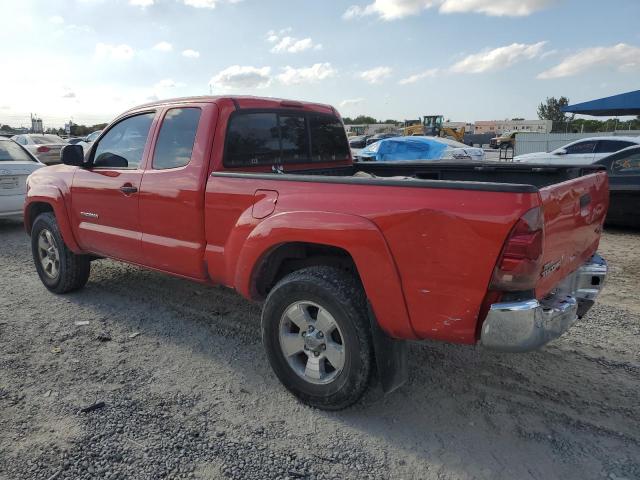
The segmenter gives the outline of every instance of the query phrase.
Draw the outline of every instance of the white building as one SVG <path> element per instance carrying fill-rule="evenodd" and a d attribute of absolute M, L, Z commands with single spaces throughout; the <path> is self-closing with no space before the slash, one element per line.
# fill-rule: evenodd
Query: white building
<path fill-rule="evenodd" d="M 552 128 L 552 120 L 492 120 L 490 121 L 476 121 L 474 131 L 475 134 L 485 134 L 489 133 L 494 134 L 500 134 L 514 131 L 532 133 L 550 133 Z"/>

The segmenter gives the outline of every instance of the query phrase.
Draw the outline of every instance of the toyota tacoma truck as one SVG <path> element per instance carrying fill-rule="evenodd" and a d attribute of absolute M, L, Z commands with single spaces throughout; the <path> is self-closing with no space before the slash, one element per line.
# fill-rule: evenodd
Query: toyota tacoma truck
<path fill-rule="evenodd" d="M 407 341 L 429 339 L 471 345 L 507 352 L 523 352 L 538 349 L 564 332 L 591 307 L 604 282 L 608 267 L 597 251 L 608 202 L 608 178 L 602 166 L 555 166 L 485 163 L 353 163 L 341 118 L 332 106 L 285 100 L 248 97 L 194 97 L 151 103 L 127 111 L 111 123 L 84 154 L 80 145 L 65 146 L 61 164 L 31 173 L 23 214 L 37 272 L 45 287 L 58 295 L 80 289 L 89 281 L 91 262 L 110 258 L 198 282 L 227 286 L 262 305 L 261 334 L 270 364 L 284 386 L 303 401 L 318 408 L 341 409 L 357 401 L 375 378 L 388 393 L 407 379 Z"/>

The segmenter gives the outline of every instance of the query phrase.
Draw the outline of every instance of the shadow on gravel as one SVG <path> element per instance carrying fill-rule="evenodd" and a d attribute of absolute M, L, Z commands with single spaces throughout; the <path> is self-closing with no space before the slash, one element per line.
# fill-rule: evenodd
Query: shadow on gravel
<path fill-rule="evenodd" d="M 6 219 L 0 219 L 0 235 L 5 234 L 12 233 L 18 230 L 23 230 L 23 224 L 22 220 Z M 26 232 L 25 235 L 26 238 Z"/>
<path fill-rule="evenodd" d="M 430 342 L 412 344 L 410 350 L 410 378 L 407 384 L 394 393 L 384 396 L 378 391 L 371 392 L 356 406 L 341 412 L 328 413 L 309 410 L 325 422 L 336 423 L 356 429 L 382 448 L 390 444 L 406 453 L 407 458 L 442 466 L 450 473 L 463 464 L 482 478 L 487 471 L 498 472 L 500 477 L 537 478 L 590 478 L 611 472 L 620 475 L 640 475 L 640 405 L 636 399 L 640 372 L 637 364 L 609 359 L 582 348 L 571 337 L 554 342 L 541 352 L 520 355 L 496 354 L 479 348 Z M 83 309 L 88 308 L 132 331 L 143 330 L 146 337 L 187 348 L 231 369 L 244 384 L 268 389 L 262 395 L 281 400 L 279 383 L 270 370 L 259 343 L 260 307 L 221 287 L 209 287 L 105 260 L 96 264 L 88 288 L 65 298 Z M 241 356 L 231 363 L 220 343 L 227 343 L 219 335 L 249 346 L 254 356 Z M 293 397 L 287 397 L 289 405 L 277 406 L 283 411 L 299 408 Z M 604 315 L 603 311 L 594 311 L 589 315 Z"/>

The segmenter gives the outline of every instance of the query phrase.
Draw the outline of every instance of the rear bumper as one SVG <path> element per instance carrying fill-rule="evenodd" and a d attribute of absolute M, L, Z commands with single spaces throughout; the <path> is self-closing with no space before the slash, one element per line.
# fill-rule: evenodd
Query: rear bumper
<path fill-rule="evenodd" d="M 598 294 L 603 287 L 607 272 L 607 265 L 605 260 L 597 254 L 575 272 L 560 282 L 551 294 L 539 301 L 535 299 L 515 302 L 497 303 L 492 305 L 483 324 L 480 343 L 490 349 L 508 352 L 524 352 L 538 349 L 550 341 L 560 336 L 571 327 L 576 320 L 586 314 L 593 305 Z"/>

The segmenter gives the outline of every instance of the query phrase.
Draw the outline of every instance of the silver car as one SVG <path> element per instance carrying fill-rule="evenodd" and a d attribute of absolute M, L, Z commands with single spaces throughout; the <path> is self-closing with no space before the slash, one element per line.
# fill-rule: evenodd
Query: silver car
<path fill-rule="evenodd" d="M 68 143 L 58 136 L 50 134 L 21 134 L 10 138 L 25 148 L 33 155 L 37 157 L 39 161 L 47 165 L 56 164 L 60 163 L 60 156 L 61 148 Z"/>
<path fill-rule="evenodd" d="M 26 178 L 34 171 L 45 166 L 24 148 L 13 141 L 6 138 L 0 137 L 0 218 L 22 217 L 26 191 Z"/>

